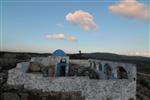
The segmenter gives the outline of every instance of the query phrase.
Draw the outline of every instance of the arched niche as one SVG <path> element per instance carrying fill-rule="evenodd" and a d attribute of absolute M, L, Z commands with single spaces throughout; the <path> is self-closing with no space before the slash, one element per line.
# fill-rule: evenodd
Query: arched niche
<path fill-rule="evenodd" d="M 99 71 L 102 71 L 102 65 L 99 61 L 98 65 Z"/>
<path fill-rule="evenodd" d="M 112 77 L 112 69 L 110 65 L 109 64 L 105 64 L 104 67 L 104 71 L 106 78 L 107 79 L 111 79 Z"/>
<path fill-rule="evenodd" d="M 93 61 L 89 60 L 90 66 L 92 69 L 92 62 Z"/>
<path fill-rule="evenodd" d="M 121 66 L 118 66 L 117 69 L 117 78 L 120 79 L 128 79 L 128 74 L 126 70 Z"/>
<path fill-rule="evenodd" d="M 99 63 L 96 62 L 95 65 L 95 70 L 99 71 Z"/>

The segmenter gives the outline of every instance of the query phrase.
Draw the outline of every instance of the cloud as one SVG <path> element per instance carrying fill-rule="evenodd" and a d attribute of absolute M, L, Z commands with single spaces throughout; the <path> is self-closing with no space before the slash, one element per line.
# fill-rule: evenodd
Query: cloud
<path fill-rule="evenodd" d="M 150 52 L 149 51 L 145 52 L 144 51 L 142 52 L 128 52 L 127 55 L 134 56 L 141 56 L 150 57 Z"/>
<path fill-rule="evenodd" d="M 58 33 L 60 34 L 50 34 L 46 36 L 46 38 L 51 39 L 65 40 L 72 42 L 76 42 L 77 40 L 77 38 L 73 36 L 66 36 L 62 33 Z"/>
<path fill-rule="evenodd" d="M 136 0 L 122 0 L 117 4 L 116 4 L 109 6 L 109 10 L 114 13 L 124 16 L 131 18 L 138 19 L 149 19 L 150 17 L 150 8 L 145 5 L 141 3 Z"/>
<path fill-rule="evenodd" d="M 67 38 L 68 41 L 75 42 L 77 41 L 77 38 L 73 36 L 71 36 Z"/>
<path fill-rule="evenodd" d="M 48 39 L 65 39 L 65 35 L 60 33 L 61 34 L 50 34 L 46 36 Z"/>
<path fill-rule="evenodd" d="M 87 31 L 90 30 L 95 30 L 97 27 L 96 23 L 94 22 L 93 17 L 90 13 L 80 10 L 78 10 L 72 13 L 68 13 L 65 17 L 66 20 L 71 22 L 71 23 L 75 24 L 79 26 L 85 30 Z"/>

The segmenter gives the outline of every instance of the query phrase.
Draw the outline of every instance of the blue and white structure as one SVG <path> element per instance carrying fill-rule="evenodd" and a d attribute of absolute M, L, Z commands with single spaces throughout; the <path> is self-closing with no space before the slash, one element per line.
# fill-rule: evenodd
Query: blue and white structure
<path fill-rule="evenodd" d="M 57 64 L 55 66 L 55 75 L 56 77 L 61 76 L 67 76 L 68 74 L 69 68 L 69 64 L 68 60 L 69 62 L 69 57 L 67 57 L 64 51 L 60 49 L 59 49 L 55 51 L 54 51 L 52 55 L 52 57 L 54 57 L 59 58 L 59 62 L 57 62 Z"/>
<path fill-rule="evenodd" d="M 67 76 L 68 75 L 69 67 L 69 56 L 67 56 L 63 50 L 59 49 L 57 50 L 55 50 L 52 54 L 52 56 L 44 57 L 35 57 L 31 58 L 31 62 L 37 62 L 45 66 L 54 67 L 55 71 L 54 76 L 58 77 L 59 76 Z"/>

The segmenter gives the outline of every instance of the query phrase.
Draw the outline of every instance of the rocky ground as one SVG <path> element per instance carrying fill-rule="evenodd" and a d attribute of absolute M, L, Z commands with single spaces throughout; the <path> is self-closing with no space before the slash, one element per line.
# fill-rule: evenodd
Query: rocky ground
<path fill-rule="evenodd" d="M 144 75 L 138 73 L 137 76 L 137 100 L 150 100 L 150 76 Z"/>
<path fill-rule="evenodd" d="M 69 72 L 69 76 L 87 76 L 91 79 L 100 79 L 100 78 L 97 72 L 94 71 L 96 70 L 91 69 L 93 68 L 87 67 L 85 69 L 85 67 L 74 64 L 70 64 L 69 66 L 70 66 Z"/>
<path fill-rule="evenodd" d="M 37 90 L 29 91 L 23 88 L 23 86 L 18 86 L 14 87 L 12 86 L 8 86 L 6 83 L 8 75 L 8 70 L 15 67 L 17 63 L 25 61 L 29 61 L 30 57 L 33 56 L 42 56 L 40 55 L 35 55 L 37 54 L 32 55 L 28 54 L 16 54 L 18 55 L 2 53 L 0 55 L 0 100 L 84 100 L 84 97 L 82 97 L 80 92 L 64 93 L 59 92 L 43 93 L 41 91 Z M 150 76 L 146 74 L 142 74 L 138 73 L 137 76 L 137 100 L 150 100 Z M 77 70 L 79 69 L 78 67 L 80 66 L 72 65 L 73 66 L 71 70 L 70 68 L 70 76 L 74 76 L 77 72 L 80 72 L 76 75 L 78 76 L 82 76 L 91 75 L 90 78 L 98 79 L 98 76 L 91 70 L 87 68 L 88 69 L 82 70 Z M 86 72 L 88 71 L 89 73 Z"/>

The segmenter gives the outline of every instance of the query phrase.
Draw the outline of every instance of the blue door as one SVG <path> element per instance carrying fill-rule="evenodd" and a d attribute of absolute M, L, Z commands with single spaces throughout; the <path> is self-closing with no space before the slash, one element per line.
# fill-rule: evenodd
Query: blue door
<path fill-rule="evenodd" d="M 61 62 L 57 64 L 56 76 L 66 76 L 66 71 L 67 63 L 65 63 Z"/>

